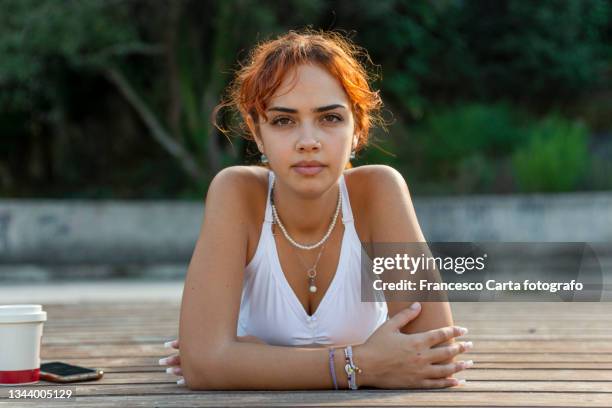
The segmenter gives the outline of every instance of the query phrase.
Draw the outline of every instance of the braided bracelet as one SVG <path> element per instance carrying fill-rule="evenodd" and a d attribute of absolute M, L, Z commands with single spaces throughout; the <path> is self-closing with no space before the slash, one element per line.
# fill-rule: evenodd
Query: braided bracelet
<path fill-rule="evenodd" d="M 352 346 L 350 345 L 344 349 L 345 359 L 346 364 L 345 365 L 345 371 L 347 375 L 348 379 L 348 383 L 349 389 L 353 390 L 357 390 L 358 386 L 356 382 L 356 373 L 362 373 L 362 370 L 354 364 L 352 357 Z"/>
<path fill-rule="evenodd" d="M 329 365 L 334 387 L 337 391 L 338 390 L 338 386 L 335 372 L 334 359 L 334 355 L 335 351 L 332 347 L 329 350 Z"/>

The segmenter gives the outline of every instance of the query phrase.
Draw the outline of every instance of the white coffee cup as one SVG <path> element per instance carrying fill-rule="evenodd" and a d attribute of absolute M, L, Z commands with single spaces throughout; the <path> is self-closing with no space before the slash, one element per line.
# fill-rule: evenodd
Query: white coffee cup
<path fill-rule="evenodd" d="M 40 358 L 40 352 L 43 328 L 43 322 L 47 320 L 47 313 L 42 310 L 42 305 L 0 305 L 0 385 L 19 385 L 39 382 Z"/>

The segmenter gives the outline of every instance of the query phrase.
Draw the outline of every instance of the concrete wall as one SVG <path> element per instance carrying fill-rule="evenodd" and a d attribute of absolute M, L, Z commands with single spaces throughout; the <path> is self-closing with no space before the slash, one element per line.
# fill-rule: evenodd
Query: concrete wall
<path fill-rule="evenodd" d="M 198 234 L 203 212 L 202 203 L 177 201 L 44 201 L 2 200 L 0 204 L 0 264 L 34 264 L 38 265 L 71 264 L 188 264 Z M 426 237 L 430 241 L 507 241 L 552 242 L 567 241 L 612 242 L 612 192 L 544 195 L 482 196 L 430 198 L 415 198 L 415 208 Z"/>
<path fill-rule="evenodd" d="M 188 262 L 198 236 L 203 207 L 201 203 L 174 201 L 135 201 L 131 202 L 111 201 L 28 201 L 6 200 L 0 202 L 0 263 L 25 263 L 52 264 L 89 263 L 121 264 L 128 263 L 159 263 Z"/>
<path fill-rule="evenodd" d="M 482 241 L 527 242 L 612 242 L 612 192 L 595 192 L 591 193 L 546 194 L 494 196 L 474 196 L 414 199 L 419 221 L 428 241 Z"/>

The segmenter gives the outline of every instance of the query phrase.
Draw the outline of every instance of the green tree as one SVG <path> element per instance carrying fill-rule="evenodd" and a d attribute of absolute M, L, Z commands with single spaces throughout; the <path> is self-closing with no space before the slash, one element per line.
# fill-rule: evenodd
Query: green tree
<path fill-rule="evenodd" d="M 69 72 L 84 75 L 103 75 L 129 103 L 156 142 L 179 162 L 184 171 L 199 184 L 205 183 L 221 168 L 237 160 L 239 153 L 230 143 L 224 142 L 210 120 L 210 115 L 231 75 L 240 51 L 250 47 L 253 41 L 264 36 L 260 34 L 284 31 L 280 22 L 293 7 L 301 9 L 306 17 L 317 14 L 319 3 L 294 0 L 281 7 L 272 2 L 245 0 L 211 2 L 178 0 L 157 2 L 155 7 L 144 1 L 92 0 L 58 2 L 53 0 L 1 0 L 0 7 L 0 52 L 3 56 L 0 66 L 0 88 L 4 97 L 0 103 L 12 110 L 39 110 L 43 121 L 52 122 L 53 127 L 61 130 L 66 102 L 61 99 L 67 84 L 59 78 Z M 284 20 L 282 24 L 292 24 L 292 18 Z"/>

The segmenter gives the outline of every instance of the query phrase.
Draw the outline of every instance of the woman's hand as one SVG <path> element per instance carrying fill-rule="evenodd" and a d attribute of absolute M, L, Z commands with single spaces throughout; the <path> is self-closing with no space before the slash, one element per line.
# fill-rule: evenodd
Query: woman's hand
<path fill-rule="evenodd" d="M 441 388 L 453 386 L 464 383 L 451 376 L 473 365 L 473 361 L 445 362 L 472 348 L 472 342 L 461 342 L 435 347 L 440 344 L 451 340 L 467 333 L 467 329 L 456 326 L 445 327 L 420 333 L 410 334 L 401 333 L 400 329 L 409 322 L 417 317 L 421 310 L 420 305 L 417 301 L 409 308 L 402 310 L 378 328 L 365 343 L 356 347 L 355 352 L 355 364 L 359 367 L 361 358 L 363 373 L 357 376 L 357 382 L 362 377 L 362 384 L 387 389 L 410 388 Z"/>
<path fill-rule="evenodd" d="M 170 374 L 174 374 L 178 376 L 182 376 L 182 370 L 180 364 L 180 354 L 175 354 L 159 360 L 159 365 L 166 365 L 170 366 L 165 371 Z M 250 342 L 254 343 L 267 344 L 256 336 L 238 336 L 237 340 L 241 342 Z M 173 348 L 179 351 L 179 340 L 178 339 L 164 343 L 164 347 Z M 177 384 L 183 384 L 184 382 L 183 378 L 180 378 L 177 382 Z"/>

